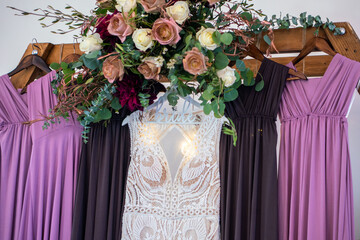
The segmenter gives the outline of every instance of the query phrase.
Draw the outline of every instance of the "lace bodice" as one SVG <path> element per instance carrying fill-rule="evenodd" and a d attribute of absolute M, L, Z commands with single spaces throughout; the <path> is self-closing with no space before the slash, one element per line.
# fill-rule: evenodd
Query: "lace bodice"
<path fill-rule="evenodd" d="M 126 190 L 126 197 L 122 228 L 122 239 L 149 239 L 170 240 L 219 239 L 219 211 L 220 183 L 218 161 L 218 145 L 223 120 L 210 115 L 200 115 L 198 124 L 161 124 L 148 122 L 152 116 L 148 113 L 135 112 L 130 116 L 129 123 L 131 135 L 131 162 L 129 168 Z M 169 163 L 172 157 L 167 158 L 160 142 L 172 128 L 177 128 L 182 134 L 186 142 L 182 149 L 183 156 L 175 175 L 172 178 Z"/>

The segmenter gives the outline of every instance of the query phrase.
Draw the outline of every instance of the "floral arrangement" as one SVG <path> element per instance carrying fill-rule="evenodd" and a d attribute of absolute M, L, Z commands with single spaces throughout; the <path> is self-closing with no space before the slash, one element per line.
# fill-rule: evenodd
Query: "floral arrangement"
<path fill-rule="evenodd" d="M 286 16 L 282 18 L 273 17 L 269 19 L 245 0 L 240 1 L 218 0 L 196 0 L 192 1 L 164 0 L 97 0 L 97 5 L 89 17 L 69 6 L 65 7 L 72 12 L 68 14 L 49 6 L 49 10 L 37 9 L 32 13 L 13 8 L 22 12 L 22 15 L 41 15 L 41 21 L 47 18 L 56 18 L 50 25 L 65 21 L 70 31 L 58 30 L 61 34 L 80 29 L 81 36 L 80 50 L 85 53 L 76 61 L 69 63 L 54 63 L 50 66 L 58 72 L 58 78 L 53 81 L 54 91 L 59 97 L 59 103 L 51 112 L 50 119 L 60 116 L 66 117 L 69 111 L 76 111 L 83 126 L 85 139 L 91 123 L 110 119 L 112 115 L 122 108 L 127 108 L 131 111 L 142 110 L 153 103 L 159 91 L 169 91 L 167 97 L 170 104 L 175 106 L 180 96 L 184 97 L 191 94 L 200 94 L 200 100 L 205 114 L 214 113 L 215 117 L 223 117 L 225 110 L 225 103 L 235 100 L 238 96 L 237 88 L 241 85 L 252 86 L 259 92 L 263 86 L 263 81 L 255 82 L 253 72 L 246 67 L 242 59 L 248 45 L 254 42 L 256 35 L 262 33 L 270 48 L 274 48 L 271 29 L 277 26 L 281 28 L 289 28 L 291 24 L 305 26 L 327 27 L 336 32 L 340 31 L 329 20 L 324 23 L 319 16 L 314 17 L 303 14 L 298 18 Z M 234 127 L 230 120 L 229 128 L 224 129 L 225 133 L 235 135 Z M 171 83 L 167 90 L 161 83 L 166 81 Z"/>

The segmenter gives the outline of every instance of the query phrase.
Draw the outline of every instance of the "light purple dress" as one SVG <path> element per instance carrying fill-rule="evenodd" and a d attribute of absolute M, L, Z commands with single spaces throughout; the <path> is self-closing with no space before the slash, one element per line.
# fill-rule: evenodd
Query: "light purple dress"
<path fill-rule="evenodd" d="M 354 223 L 352 181 L 350 162 L 350 156 L 348 148 L 348 128 L 346 116 L 356 85 L 360 78 L 360 64 L 337 53 L 332 60 L 323 77 L 306 81 L 302 80 L 287 82 L 280 107 L 281 131 L 281 137 L 279 171 L 279 227 L 281 240 L 354 240 Z"/>
<path fill-rule="evenodd" d="M 26 184 L 24 202 L 24 209 L 22 213 L 19 239 L 24 240 L 39 239 L 48 240 L 67 240 L 71 238 L 72 214 L 76 181 L 76 176 L 81 145 L 81 135 L 82 129 L 75 116 L 70 114 L 69 121 L 60 118 L 61 123 L 51 124 L 49 128 L 45 130 L 42 129 L 43 121 L 37 122 L 31 125 L 31 131 L 33 143 L 28 176 Z M 54 107 L 57 101 L 50 84 L 51 80 L 56 76 L 54 71 L 37 80 L 28 86 L 29 115 L 30 119 L 36 119 L 41 118 L 41 115 L 48 115 L 49 109 Z"/>
<path fill-rule="evenodd" d="M 25 184 L 27 176 L 32 144 L 29 125 L 21 124 L 29 120 L 28 108 L 28 104 L 26 96 L 21 94 L 15 89 L 7 75 L 0 76 L 0 239 L 8 240 L 9 239 L 17 239 L 19 230 L 20 220 Z"/>

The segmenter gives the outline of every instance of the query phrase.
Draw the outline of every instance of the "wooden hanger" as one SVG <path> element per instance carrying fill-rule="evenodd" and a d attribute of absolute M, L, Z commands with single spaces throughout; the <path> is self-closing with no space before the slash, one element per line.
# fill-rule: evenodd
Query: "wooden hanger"
<path fill-rule="evenodd" d="M 264 56 L 262 52 L 253 44 L 250 44 L 248 48 L 247 55 L 262 62 L 264 58 Z M 290 69 L 289 67 L 289 71 L 288 73 L 294 77 L 289 78 L 286 80 L 295 80 L 300 79 L 307 80 L 307 77 L 303 73 L 295 71 L 294 69 Z"/>
<path fill-rule="evenodd" d="M 23 70 L 28 68 L 32 66 L 34 66 L 38 68 L 47 73 L 51 72 L 51 70 L 45 61 L 38 55 L 38 52 L 34 47 L 40 48 L 38 46 L 33 43 L 32 42 L 32 46 L 33 50 L 31 55 L 28 55 L 23 58 L 15 69 L 8 73 L 9 78 L 10 77 Z M 23 89 L 22 88 L 21 94 L 25 93 L 26 91 L 26 87 L 32 82 L 28 81 L 27 81 Z M 36 43 L 37 43 L 36 39 L 32 39 L 36 41 Z"/>
<path fill-rule="evenodd" d="M 335 56 L 337 54 L 336 53 L 324 38 L 319 37 L 315 37 L 313 38 L 307 42 L 299 54 L 296 58 L 292 60 L 292 63 L 295 65 L 308 55 L 310 53 L 316 49 L 324 52 L 331 56 Z"/>

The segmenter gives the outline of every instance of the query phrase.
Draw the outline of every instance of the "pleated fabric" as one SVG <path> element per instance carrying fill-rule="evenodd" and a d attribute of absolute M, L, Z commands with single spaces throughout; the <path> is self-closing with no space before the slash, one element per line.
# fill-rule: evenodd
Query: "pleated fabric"
<path fill-rule="evenodd" d="M 235 101 L 227 103 L 225 115 L 234 121 L 238 137 L 236 148 L 233 146 L 232 137 L 223 134 L 220 143 L 220 169 L 221 191 L 221 207 L 220 211 L 221 217 L 221 235 L 223 240 L 255 240 L 259 239 L 278 240 L 278 204 L 277 173 L 276 152 L 277 134 L 275 122 L 279 107 L 281 97 L 285 84 L 289 68 L 265 58 L 262 63 L 256 78 L 256 83 L 264 79 L 264 88 L 257 93 L 254 86 L 250 87 L 242 85 L 238 90 L 239 96 Z"/>
<path fill-rule="evenodd" d="M 79 175 L 77 182 L 77 188 L 75 205 L 73 218 L 72 239 L 77 240 L 85 239 L 88 240 L 112 240 L 121 239 L 121 226 L 123 210 L 125 198 L 125 188 L 128 169 L 130 161 L 130 137 L 128 125 L 122 126 L 123 119 L 130 113 L 127 109 L 123 108 L 119 114 L 114 114 L 107 126 L 103 123 L 93 124 L 90 130 L 88 143 L 82 145 L 82 152 L 80 160 Z"/>
<path fill-rule="evenodd" d="M 18 239 L 22 206 L 24 199 L 24 192 L 29 165 L 31 152 L 32 142 L 29 125 L 24 125 L 23 122 L 29 121 L 28 106 L 26 95 L 21 95 L 19 91 L 15 89 L 7 75 L 0 76 L 0 239 L 7 240 L 14 239 Z"/>
<path fill-rule="evenodd" d="M 280 109 L 281 127 L 281 137 L 279 171 L 279 203 L 280 239 L 299 240 L 305 239 L 310 240 L 324 239 L 329 240 L 350 240 L 355 239 L 354 232 L 354 221 L 352 183 L 350 160 L 348 145 L 348 128 L 346 116 L 356 85 L 360 78 L 360 63 L 351 60 L 337 53 L 332 60 L 323 77 L 306 81 L 293 81 L 286 84 Z"/>
<path fill-rule="evenodd" d="M 29 172 L 27 177 L 19 237 L 18 239 L 24 239 L 63 240 L 70 239 L 71 234 L 72 212 L 74 200 L 76 174 L 80 155 L 81 145 L 81 135 L 82 129 L 80 125 L 77 121 L 75 115 L 70 114 L 70 117 L 66 120 L 59 118 L 60 123 L 51 124 L 48 129 L 42 130 L 44 122 L 40 121 L 33 124 L 30 127 L 33 143 L 30 159 Z M 57 74 L 53 71 L 29 85 L 27 95 L 29 106 L 29 119 L 41 119 L 43 115 L 48 115 L 50 109 L 54 107 L 57 103 L 57 99 L 50 84 Z"/>

